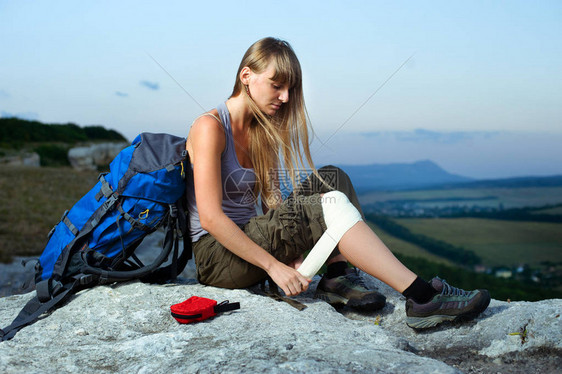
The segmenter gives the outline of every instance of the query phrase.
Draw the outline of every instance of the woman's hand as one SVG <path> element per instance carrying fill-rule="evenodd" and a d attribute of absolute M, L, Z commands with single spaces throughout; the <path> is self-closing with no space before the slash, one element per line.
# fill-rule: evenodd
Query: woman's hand
<path fill-rule="evenodd" d="M 276 261 L 273 266 L 269 269 L 268 274 L 272 279 L 284 292 L 288 296 L 294 296 L 307 290 L 311 281 L 302 275 L 292 267 L 284 264 L 282 262 Z"/>

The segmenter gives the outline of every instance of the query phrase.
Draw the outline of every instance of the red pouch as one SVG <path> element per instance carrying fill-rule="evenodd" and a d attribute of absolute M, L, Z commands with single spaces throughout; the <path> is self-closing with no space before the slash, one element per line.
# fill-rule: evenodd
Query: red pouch
<path fill-rule="evenodd" d="M 202 321 L 215 316 L 218 313 L 239 309 L 241 305 L 237 302 L 233 303 L 229 303 L 228 300 L 224 301 L 217 305 L 217 301 L 211 299 L 195 296 L 193 296 L 188 299 L 180 303 L 171 306 L 171 315 L 180 323 L 185 324 L 195 322 Z"/>

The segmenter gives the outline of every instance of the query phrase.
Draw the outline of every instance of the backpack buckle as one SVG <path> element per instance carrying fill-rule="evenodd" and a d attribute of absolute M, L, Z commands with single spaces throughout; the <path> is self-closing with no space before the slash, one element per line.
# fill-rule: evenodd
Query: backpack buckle
<path fill-rule="evenodd" d="M 118 196 L 116 194 L 112 194 L 111 196 L 107 198 L 107 199 L 103 204 L 103 208 L 108 211 L 112 209 L 114 205 L 117 201 L 118 200 Z"/>
<path fill-rule="evenodd" d="M 63 285 L 61 282 L 53 280 L 52 278 L 48 278 L 36 284 L 36 293 L 38 300 L 42 303 L 46 302 L 54 297 L 62 291 Z"/>
<path fill-rule="evenodd" d="M 79 278 L 79 284 L 82 285 L 87 285 L 91 284 L 94 280 L 94 276 L 91 274 L 87 274 L 82 276 Z"/>
<path fill-rule="evenodd" d="M 172 218 L 176 218 L 177 216 L 178 209 L 177 208 L 175 205 L 170 205 L 170 215 Z"/>
<path fill-rule="evenodd" d="M 47 237 L 49 240 L 54 233 L 58 225 L 58 222 L 49 232 L 47 236 Z"/>

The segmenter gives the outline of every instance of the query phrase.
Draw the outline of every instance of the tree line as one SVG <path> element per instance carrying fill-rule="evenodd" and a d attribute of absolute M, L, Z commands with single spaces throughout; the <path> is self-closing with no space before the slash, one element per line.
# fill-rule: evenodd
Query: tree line
<path fill-rule="evenodd" d="M 484 211 L 455 212 L 450 214 L 442 214 L 441 217 L 460 218 L 468 217 L 475 218 L 479 218 L 514 221 L 529 221 L 555 223 L 562 223 L 562 215 L 558 214 L 550 214 L 534 213 L 532 212 L 561 206 L 558 204 L 556 205 L 548 205 L 537 208 L 529 208 L 529 207 L 505 209 L 506 210 Z"/>
<path fill-rule="evenodd" d="M 126 141 L 126 137 L 114 130 L 110 130 L 98 125 L 81 127 L 73 123 L 61 124 L 44 124 L 38 121 L 32 121 L 15 118 L 0 118 L 0 142 L 3 147 L 16 149 L 21 148 L 27 143 L 54 142 L 70 143 L 73 144 L 86 141 Z"/>
<path fill-rule="evenodd" d="M 416 234 L 412 232 L 407 228 L 399 224 L 386 216 L 375 214 L 366 214 L 366 219 L 372 222 L 391 235 L 417 245 L 423 248 L 429 252 L 439 256 L 444 257 L 451 261 L 463 266 L 472 266 L 482 263 L 481 258 L 474 252 L 421 234 Z"/>

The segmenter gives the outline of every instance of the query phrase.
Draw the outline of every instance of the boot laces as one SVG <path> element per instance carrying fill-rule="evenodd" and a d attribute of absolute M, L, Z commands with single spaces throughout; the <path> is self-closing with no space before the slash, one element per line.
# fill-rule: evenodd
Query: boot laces
<path fill-rule="evenodd" d="M 346 280 L 347 279 L 353 284 L 360 286 L 364 288 L 367 288 L 363 278 L 360 276 L 357 270 L 354 271 L 350 273 L 345 275 Z"/>
<path fill-rule="evenodd" d="M 450 285 L 443 279 L 442 280 L 443 288 L 441 294 L 441 295 L 446 296 L 466 296 L 470 293 L 464 290 Z"/>

